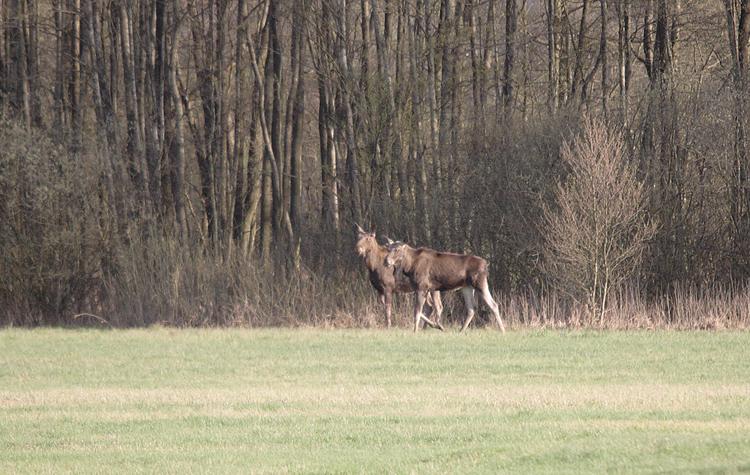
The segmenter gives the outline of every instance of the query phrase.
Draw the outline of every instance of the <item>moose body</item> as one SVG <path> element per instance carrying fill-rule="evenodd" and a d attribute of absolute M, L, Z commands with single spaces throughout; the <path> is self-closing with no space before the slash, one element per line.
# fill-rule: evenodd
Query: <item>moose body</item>
<path fill-rule="evenodd" d="M 385 306 L 387 326 L 391 328 L 392 298 L 394 293 L 407 293 L 414 292 L 415 288 L 410 279 L 395 268 L 386 266 L 385 261 L 389 250 L 384 246 L 378 244 L 374 233 L 368 233 L 358 226 L 358 239 L 355 247 L 356 251 L 363 259 L 368 271 L 370 282 L 378 293 L 380 302 Z M 439 290 L 429 294 L 434 311 L 434 322 L 425 317 L 425 322 L 435 328 L 443 329 L 440 323 L 440 317 L 443 308 Z"/>
<path fill-rule="evenodd" d="M 465 330 L 471 322 L 474 316 L 474 291 L 478 290 L 482 298 L 492 311 L 501 330 L 505 332 L 504 326 L 500 317 L 498 305 L 491 296 L 488 283 L 488 265 L 486 260 L 479 256 L 441 252 L 425 248 L 413 248 L 401 242 L 389 245 L 386 260 L 386 266 L 400 269 L 416 290 L 416 297 L 414 330 L 417 331 L 423 315 L 423 308 L 427 292 L 461 289 L 466 305 L 468 313 L 461 330 Z"/>

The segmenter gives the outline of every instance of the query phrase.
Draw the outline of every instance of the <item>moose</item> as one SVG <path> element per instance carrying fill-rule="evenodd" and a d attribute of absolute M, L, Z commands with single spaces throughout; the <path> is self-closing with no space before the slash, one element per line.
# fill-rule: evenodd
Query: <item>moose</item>
<path fill-rule="evenodd" d="M 392 298 L 394 293 L 405 293 L 414 292 L 415 288 L 410 280 L 393 266 L 385 267 L 385 260 L 389 250 L 378 243 L 374 232 L 367 232 L 357 224 L 357 241 L 355 245 L 356 252 L 364 261 L 369 273 L 369 278 L 372 285 L 378 293 L 380 302 L 385 306 L 387 325 L 390 329 L 392 323 L 391 319 L 392 311 Z M 444 330 L 440 322 L 440 317 L 443 307 L 439 290 L 423 294 L 423 304 L 426 298 L 434 310 L 434 321 L 423 315 L 422 317 L 426 324 L 434 328 Z"/>
<path fill-rule="evenodd" d="M 402 242 L 395 242 L 387 246 L 386 267 L 396 268 L 407 277 L 415 290 L 414 331 L 418 331 L 420 322 L 424 318 L 423 309 L 427 293 L 431 292 L 461 289 L 468 313 L 460 331 L 464 331 L 472 321 L 475 307 L 474 292 L 478 291 L 485 302 L 490 308 L 502 332 L 506 332 L 499 312 L 499 308 L 491 295 L 488 283 L 488 262 L 479 256 L 441 252 L 426 248 L 414 248 Z"/>

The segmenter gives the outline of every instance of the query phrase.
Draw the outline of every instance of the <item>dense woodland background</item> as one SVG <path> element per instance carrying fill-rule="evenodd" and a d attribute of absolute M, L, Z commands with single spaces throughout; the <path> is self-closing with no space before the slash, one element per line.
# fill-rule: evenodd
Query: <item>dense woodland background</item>
<path fill-rule="evenodd" d="M 481 255 L 490 262 L 491 280 L 506 319 L 515 324 L 704 327 L 745 326 L 750 319 L 750 163 L 748 135 L 750 0 L 163 0 L 1 0 L 0 5 L 0 321 L 9 324 L 108 323 L 114 325 L 312 324 L 366 326 L 384 324 L 363 267 L 353 251 L 355 222 L 413 244 Z M 404 297 L 396 314 L 408 322 L 408 302 Z M 449 318 L 463 318 L 460 304 L 449 305 Z"/>

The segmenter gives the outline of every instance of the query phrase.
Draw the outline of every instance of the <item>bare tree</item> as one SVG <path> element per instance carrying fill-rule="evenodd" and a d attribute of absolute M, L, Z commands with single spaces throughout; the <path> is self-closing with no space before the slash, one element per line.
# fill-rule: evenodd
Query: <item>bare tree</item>
<path fill-rule="evenodd" d="M 587 304 L 593 316 L 603 322 L 610 293 L 637 271 L 654 228 L 647 220 L 645 195 L 642 182 L 638 180 L 636 169 L 624 152 L 621 134 L 609 131 L 603 123 L 589 119 L 584 122 L 583 134 L 572 143 L 566 143 L 562 150 L 562 157 L 569 169 L 564 183 L 560 184 L 555 193 L 555 205 L 544 210 L 545 234 L 547 243 L 546 270 L 559 289 Z"/>

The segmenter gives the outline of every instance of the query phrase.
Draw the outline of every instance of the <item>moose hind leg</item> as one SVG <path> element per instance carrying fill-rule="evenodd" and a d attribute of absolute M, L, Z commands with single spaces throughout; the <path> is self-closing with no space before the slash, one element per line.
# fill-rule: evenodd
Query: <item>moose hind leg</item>
<path fill-rule="evenodd" d="M 439 291 L 433 291 L 432 294 L 433 303 L 434 311 L 434 316 L 433 318 L 436 324 L 441 325 L 441 317 L 443 309 L 444 308 L 442 302 L 441 295 Z"/>
<path fill-rule="evenodd" d="M 464 287 L 461 291 L 463 296 L 467 312 L 467 316 L 460 331 L 462 332 L 467 329 L 469 325 L 474 317 L 475 310 L 474 309 L 474 289 L 471 287 Z"/>
<path fill-rule="evenodd" d="M 426 324 L 433 328 L 440 329 L 438 330 L 444 331 L 444 329 L 442 325 L 438 322 L 434 322 L 427 317 L 424 316 L 422 317 Z"/>
<path fill-rule="evenodd" d="M 485 302 L 490 308 L 502 332 L 505 333 L 505 329 L 499 312 L 499 307 L 491 295 L 488 284 L 487 278 L 483 278 L 481 282 L 479 289 L 482 297 Z"/>
<path fill-rule="evenodd" d="M 414 327 L 414 332 L 418 332 L 420 321 L 423 319 L 428 320 L 423 315 L 423 308 L 425 301 L 425 293 L 421 291 L 415 292 Z"/>
<path fill-rule="evenodd" d="M 436 328 L 444 332 L 444 329 L 440 322 L 440 315 L 442 311 L 442 304 L 439 291 L 433 291 L 427 293 L 428 298 L 432 303 L 432 312 L 430 316 L 433 317 L 434 321 L 428 317 L 423 314 L 422 317 L 423 321 L 432 328 Z"/>

